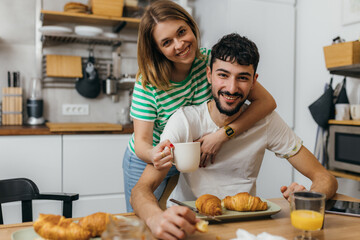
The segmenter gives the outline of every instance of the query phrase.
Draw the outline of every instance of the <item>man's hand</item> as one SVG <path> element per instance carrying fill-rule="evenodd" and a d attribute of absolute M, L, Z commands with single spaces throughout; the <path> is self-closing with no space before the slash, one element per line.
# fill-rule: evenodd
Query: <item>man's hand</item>
<path fill-rule="evenodd" d="M 213 163 L 214 163 L 215 158 L 221 147 L 223 143 L 227 141 L 228 137 L 224 134 L 224 131 L 225 130 L 221 129 L 217 131 L 217 132 L 205 135 L 195 141 L 201 143 L 201 154 L 200 167 L 206 167 L 206 166 L 208 162 Z"/>
<path fill-rule="evenodd" d="M 288 200 L 289 202 L 289 197 L 292 192 L 299 191 L 303 191 L 307 189 L 302 185 L 297 184 L 299 183 L 293 182 L 290 186 L 286 187 L 288 186 L 282 186 L 280 189 L 280 190 L 282 193 L 284 198 Z"/>
<path fill-rule="evenodd" d="M 172 206 L 163 212 L 155 215 L 146 220 L 146 222 L 155 237 L 157 238 L 169 240 L 183 239 L 187 236 L 193 234 L 195 231 L 195 225 L 197 221 L 195 213 L 186 207 L 178 206 Z"/>
<path fill-rule="evenodd" d="M 172 143 L 168 140 L 164 140 L 166 141 L 161 142 L 156 146 L 150 150 L 150 157 L 155 169 L 159 170 L 167 168 L 169 168 L 172 164 L 171 159 L 172 161 L 172 157 L 170 149 L 174 147 Z"/>

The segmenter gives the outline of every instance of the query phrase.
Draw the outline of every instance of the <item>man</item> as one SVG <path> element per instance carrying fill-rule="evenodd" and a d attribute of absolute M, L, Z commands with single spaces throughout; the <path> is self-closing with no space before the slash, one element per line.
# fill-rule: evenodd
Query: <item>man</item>
<path fill-rule="evenodd" d="M 198 170 L 192 173 L 180 173 L 179 182 L 170 196 L 181 201 L 194 200 L 204 194 L 213 194 L 221 199 L 228 195 L 234 195 L 239 192 L 247 192 L 256 196 L 256 180 L 266 148 L 278 156 L 286 159 L 301 173 L 312 180 L 311 190 L 325 193 L 327 198 L 331 198 L 337 190 L 337 181 L 302 144 L 301 140 L 286 124 L 277 113 L 273 112 L 257 123 L 249 130 L 225 143 L 217 155 L 214 164 Z M 188 106 L 180 109 L 169 119 L 160 140 L 168 139 L 171 143 L 182 142 L 191 142 L 204 135 L 228 124 L 238 117 L 246 108 L 245 101 L 258 76 L 256 72 L 259 56 L 256 45 L 248 39 L 237 34 L 231 34 L 223 37 L 213 48 L 210 65 L 207 69 L 207 77 L 212 86 L 213 100 L 198 106 Z M 156 237 L 166 239 L 181 239 L 195 231 L 194 225 L 197 221 L 194 214 L 185 207 L 173 206 L 164 211 L 159 208 L 157 200 L 152 193 L 166 175 L 169 169 L 161 170 L 156 170 L 153 165 L 148 165 L 138 183 L 132 191 L 131 202 L 136 214 L 145 221 Z M 284 197 L 288 198 L 291 192 L 306 189 L 301 185 L 293 183 L 288 187 L 284 186 L 280 189 Z"/>

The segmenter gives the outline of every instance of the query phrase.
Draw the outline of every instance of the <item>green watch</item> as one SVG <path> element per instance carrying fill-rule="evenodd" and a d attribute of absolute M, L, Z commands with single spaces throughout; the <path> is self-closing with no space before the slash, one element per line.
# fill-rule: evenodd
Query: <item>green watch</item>
<path fill-rule="evenodd" d="M 227 125 L 225 125 L 224 128 L 226 135 L 230 138 L 234 137 L 235 136 L 235 132 L 234 129 Z"/>

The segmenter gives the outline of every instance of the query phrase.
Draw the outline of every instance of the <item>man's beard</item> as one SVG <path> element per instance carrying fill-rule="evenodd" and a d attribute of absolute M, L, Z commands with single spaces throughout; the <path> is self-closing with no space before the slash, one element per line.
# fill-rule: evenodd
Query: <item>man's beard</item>
<path fill-rule="evenodd" d="M 221 105 L 219 98 L 213 94 L 213 97 L 215 101 L 217 109 L 218 109 L 221 114 L 224 114 L 228 116 L 231 116 L 239 112 L 240 108 L 242 107 L 246 100 L 246 97 L 244 101 L 238 103 L 235 107 L 235 108 L 228 110 L 223 108 Z M 243 94 L 231 94 L 228 92 L 221 92 L 219 91 L 218 93 L 219 97 L 222 93 L 231 96 L 240 96 L 240 98 L 243 98 Z"/>

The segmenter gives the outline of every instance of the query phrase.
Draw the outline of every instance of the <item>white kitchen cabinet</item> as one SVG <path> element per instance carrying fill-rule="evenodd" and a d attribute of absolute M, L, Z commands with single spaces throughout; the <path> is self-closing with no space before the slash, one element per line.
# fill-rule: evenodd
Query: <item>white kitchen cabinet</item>
<path fill-rule="evenodd" d="M 76 202 L 74 209 L 74 216 L 83 216 L 98 211 L 104 211 L 113 213 L 124 212 L 125 210 L 124 189 L 123 184 L 122 161 L 126 147 L 131 137 L 130 133 L 120 135 L 63 135 L 63 190 L 66 192 L 74 192 L 80 194 L 80 200 Z"/>
<path fill-rule="evenodd" d="M 79 193 L 81 198 L 73 203 L 73 217 L 81 217 L 99 211 L 114 213 L 126 212 L 125 200 L 123 184 L 122 163 L 124 153 L 132 134 L 98 134 L 96 135 L 56 135 L 22 136 L 0 136 L 0 179 L 23 177 L 31 179 L 37 184 L 41 192 L 58 192 Z M 62 214 L 62 203 L 57 201 L 37 200 L 33 202 L 33 218 L 36 219 L 40 213 Z M 21 211 L 20 202 L 3 204 L 4 224 L 21 222 Z"/>
<path fill-rule="evenodd" d="M 36 184 L 41 192 L 61 192 L 62 188 L 62 159 L 61 136 L 44 136 L 0 136 L 0 179 L 18 178 L 22 177 L 32 179 Z M 33 215 L 35 219 L 38 216 L 39 212 L 48 213 L 61 214 L 61 203 L 56 201 L 34 201 L 33 206 Z M 21 208 L 19 202 L 3 204 L 3 209 L 4 223 L 7 224 L 21 222 Z"/>
<path fill-rule="evenodd" d="M 61 191 L 62 168 L 61 161 L 62 156 L 61 143 L 61 135 L 42 135 L 40 136 L 0 136 L 0 179 L 15 178 L 25 177 L 31 179 L 36 183 L 40 191 L 47 192 L 51 192 Z"/>

